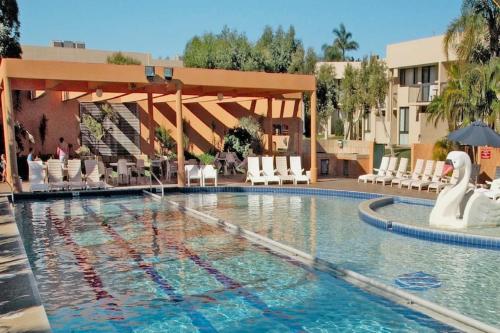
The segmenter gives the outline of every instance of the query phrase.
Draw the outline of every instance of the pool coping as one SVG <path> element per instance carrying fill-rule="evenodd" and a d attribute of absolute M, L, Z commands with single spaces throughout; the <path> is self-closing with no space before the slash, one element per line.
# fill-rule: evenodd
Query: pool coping
<path fill-rule="evenodd" d="M 210 225 L 215 226 L 231 234 L 245 238 L 249 241 L 309 266 L 330 274 L 337 278 L 340 278 L 370 293 L 373 293 L 401 305 L 413 310 L 424 314 L 442 323 L 467 332 L 484 332 L 499 333 L 500 329 L 492 326 L 439 305 L 397 288 L 385 284 L 363 275 L 347 269 L 341 268 L 330 262 L 311 255 L 294 248 L 240 227 L 225 220 L 214 217 L 210 215 L 165 198 L 164 201 L 185 213 L 196 218 L 201 221 Z M 152 194 L 155 199 L 162 200 L 160 196 Z"/>
<path fill-rule="evenodd" d="M 385 196 L 380 198 L 373 198 L 359 204 L 358 209 L 358 214 L 364 222 L 382 230 L 418 239 L 442 243 L 458 245 L 485 249 L 500 250 L 500 238 L 496 237 L 477 235 L 431 228 L 427 228 L 410 225 L 391 220 L 376 212 L 376 209 L 399 202 L 406 203 L 415 204 L 413 199 L 409 200 L 405 197 L 403 201 L 399 197 Z"/>
<path fill-rule="evenodd" d="M 51 332 L 50 324 L 38 290 L 37 284 L 28 259 L 11 206 L 6 197 L 0 199 L 0 239 L 2 239 L 0 247 L 1 251 L 0 258 L 0 283 L 2 287 L 0 291 L 1 302 L 0 309 L 0 327 L 7 332 Z"/>

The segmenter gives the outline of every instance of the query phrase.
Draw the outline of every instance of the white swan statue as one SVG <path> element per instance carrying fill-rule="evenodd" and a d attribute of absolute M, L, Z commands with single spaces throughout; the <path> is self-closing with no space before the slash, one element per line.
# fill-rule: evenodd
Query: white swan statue
<path fill-rule="evenodd" d="M 445 174 L 454 169 L 459 169 L 459 177 L 456 185 L 447 187 L 439 194 L 434 207 L 431 212 L 429 221 L 431 226 L 454 229 L 485 227 L 492 227 L 500 225 L 500 202 L 495 201 L 480 193 L 474 193 L 470 195 L 469 181 L 471 173 L 471 161 L 469 157 L 465 152 L 457 151 L 453 151 L 448 154 L 444 171 Z M 465 207 L 462 214 L 461 207 Z"/>

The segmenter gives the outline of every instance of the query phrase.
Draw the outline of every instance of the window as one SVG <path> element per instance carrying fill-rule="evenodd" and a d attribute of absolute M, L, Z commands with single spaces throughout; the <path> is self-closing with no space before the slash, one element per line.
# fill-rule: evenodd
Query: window
<path fill-rule="evenodd" d="M 405 86 L 406 84 L 405 85 L 406 73 L 406 69 L 401 69 L 399 70 L 400 74 L 400 84 L 401 86 Z"/>
<path fill-rule="evenodd" d="M 430 83 L 431 70 L 431 66 L 424 66 L 426 67 L 422 67 L 422 83 Z"/>
<path fill-rule="evenodd" d="M 418 84 L 418 69 L 419 68 L 415 67 L 413 69 L 413 81 L 412 83 L 414 84 Z"/>
<path fill-rule="evenodd" d="M 409 144 L 409 108 L 407 107 L 402 107 L 400 108 L 399 117 L 399 143 L 404 145 L 405 144 Z"/>
<path fill-rule="evenodd" d="M 364 117 L 363 115 L 364 121 L 364 132 L 367 133 L 371 132 L 371 125 L 370 112 L 365 112 Z"/>

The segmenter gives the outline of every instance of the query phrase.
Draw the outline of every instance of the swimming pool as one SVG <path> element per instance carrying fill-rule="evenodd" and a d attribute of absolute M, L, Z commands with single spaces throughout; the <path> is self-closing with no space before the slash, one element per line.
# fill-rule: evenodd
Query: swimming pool
<path fill-rule="evenodd" d="M 414 311 L 363 291 L 329 274 L 315 270 L 184 215 L 179 211 L 147 197 L 124 197 L 31 201 L 17 203 L 15 209 L 16 217 L 45 308 L 54 332 L 167 332 L 244 332 L 267 331 L 272 332 L 321 331 L 392 332 L 450 332 L 454 330 Z"/>
<path fill-rule="evenodd" d="M 223 193 L 211 194 L 194 194 L 170 196 L 170 199 L 233 223 L 336 264 L 342 268 L 349 269 L 375 279 L 389 285 L 396 286 L 395 279 L 400 275 L 417 272 L 424 272 L 438 278 L 442 287 L 419 291 L 410 291 L 414 294 L 489 324 L 500 327 L 500 251 L 472 248 L 456 245 L 436 243 L 412 238 L 380 230 L 361 221 L 359 217 L 357 208 L 362 199 L 303 195 Z M 413 215 L 417 221 L 422 221 L 430 208 L 422 206 L 413 206 L 406 209 L 392 209 L 391 213 L 393 217 L 410 219 Z"/>

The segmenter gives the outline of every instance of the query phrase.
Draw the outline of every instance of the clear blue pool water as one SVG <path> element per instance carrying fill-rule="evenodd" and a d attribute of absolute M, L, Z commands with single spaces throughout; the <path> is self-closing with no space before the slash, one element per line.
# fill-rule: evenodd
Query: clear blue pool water
<path fill-rule="evenodd" d="M 358 216 L 358 205 L 363 200 L 341 197 L 301 196 L 233 193 L 221 193 L 217 194 L 195 194 L 171 196 L 170 199 L 200 210 L 296 248 L 300 249 L 336 264 L 343 268 L 349 269 L 396 287 L 395 279 L 400 275 L 421 272 L 435 276 L 441 283 L 441 287 L 420 291 L 410 291 L 419 296 L 494 326 L 500 327 L 500 251 L 437 243 L 385 232 L 362 222 Z M 390 211 L 391 216 L 406 220 L 413 219 L 422 222 L 430 212 L 430 207 L 400 204 Z"/>
<path fill-rule="evenodd" d="M 16 203 L 16 217 L 48 317 L 54 332 L 340 332 L 450 332 L 454 330 L 416 312 L 360 290 L 328 274 L 313 270 L 184 215 L 174 209 L 144 197 L 115 197 L 107 198 L 38 201 Z M 230 207 L 246 198 L 228 196 L 219 198 L 209 197 L 211 210 L 218 205 Z M 296 210 L 290 211 L 279 207 L 288 214 L 281 217 L 282 222 L 292 215 L 300 220 L 305 201 L 295 202 Z M 306 246 L 317 246 L 319 238 L 311 235 L 302 237 L 295 233 Z M 296 228 L 284 222 L 283 227 L 276 227 L 271 234 L 282 235 Z M 274 213 L 266 210 L 264 214 L 268 231 L 272 225 Z M 293 233 L 287 238 L 290 243 Z"/>

